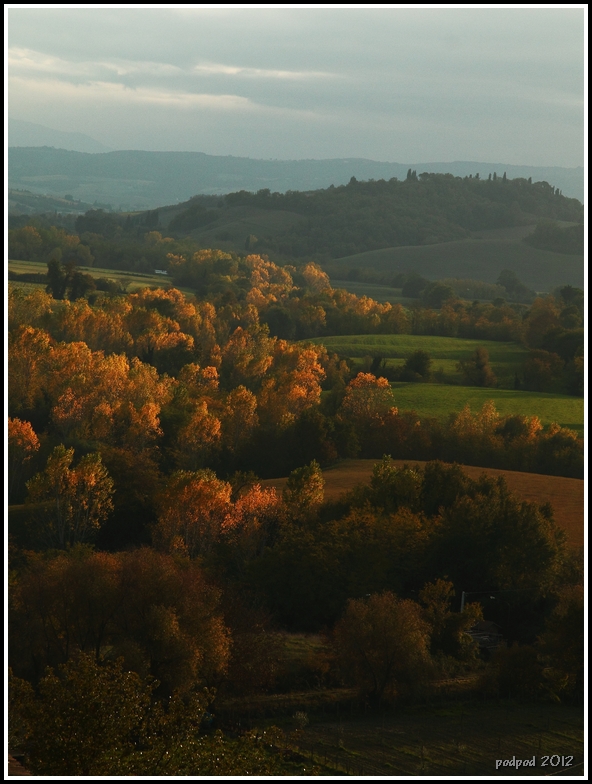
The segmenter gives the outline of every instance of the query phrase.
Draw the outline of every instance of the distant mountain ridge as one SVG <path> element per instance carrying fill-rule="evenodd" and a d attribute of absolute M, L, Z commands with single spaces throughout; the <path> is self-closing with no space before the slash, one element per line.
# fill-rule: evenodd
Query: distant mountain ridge
<path fill-rule="evenodd" d="M 98 202 L 110 204 L 116 209 L 153 209 L 167 203 L 183 202 L 194 195 L 205 194 L 220 195 L 241 190 L 256 191 L 263 189 L 283 193 L 289 190 L 307 191 L 346 184 L 352 176 L 360 180 L 405 178 L 408 169 L 465 176 L 479 174 L 482 179 L 495 172 L 500 176 L 505 172 L 509 178 L 523 177 L 535 181 L 545 180 L 568 196 L 582 201 L 584 197 L 584 167 L 575 168 L 518 166 L 499 163 L 468 162 L 400 164 L 353 158 L 317 160 L 261 160 L 228 156 L 213 156 L 198 152 L 117 151 L 92 153 L 40 146 L 8 146 L 8 171 L 9 187 L 38 193 L 71 194 L 74 198 L 89 203 Z"/>
<path fill-rule="evenodd" d="M 107 152 L 111 149 L 88 135 L 76 132 L 69 132 L 61 131 L 41 125 L 20 120 L 8 118 L 8 141 L 9 147 L 41 147 L 45 146 L 61 148 L 72 151 L 91 153 L 98 153 Z"/>

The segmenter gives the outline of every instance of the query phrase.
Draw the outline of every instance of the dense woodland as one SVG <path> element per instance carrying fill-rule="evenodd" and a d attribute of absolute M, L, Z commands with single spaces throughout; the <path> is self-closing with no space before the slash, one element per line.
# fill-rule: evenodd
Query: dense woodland
<path fill-rule="evenodd" d="M 258 254 L 241 255 L 197 248 L 190 236 L 168 237 L 140 220 L 94 212 L 77 220 L 76 232 L 38 220 L 9 230 L 9 256 L 47 262 L 46 291 L 9 288 L 9 514 L 11 742 L 24 749 L 33 772 L 46 775 L 289 773 L 280 733 L 227 737 L 214 719 L 222 701 L 303 688 L 285 665 L 285 632 L 323 633 L 326 644 L 306 675 L 319 689 L 352 685 L 371 706 L 417 701 L 438 679 L 478 671 L 484 696 L 511 690 L 517 698 L 580 701 L 583 685 L 581 564 L 547 506 L 521 502 L 499 479 L 470 480 L 455 463 L 583 477 L 583 445 L 574 432 L 554 425 L 544 430 L 537 416 L 501 416 L 490 402 L 477 412 L 453 412 L 445 423 L 400 410 L 379 356 L 365 373 L 308 339 L 331 335 L 378 334 L 444 335 L 519 342 L 531 350 L 516 383 L 523 388 L 583 392 L 583 291 L 568 286 L 528 303 L 513 302 L 520 281 L 510 275 L 497 281 L 509 295 L 489 303 L 470 303 L 416 281 L 415 307 L 383 303 L 334 288 L 315 262 L 281 266 Z M 543 194 L 551 218 L 576 219 L 570 200 L 527 183 L 414 177 L 405 182 L 372 184 L 383 191 L 385 206 L 404 189 L 424 198 L 443 189 L 452 213 L 430 212 L 435 223 L 394 232 L 401 241 L 448 236 L 453 222 L 465 229 L 484 220 L 451 197 L 462 187 L 502 194 L 484 203 L 488 222 L 526 210 L 534 192 Z M 510 646 L 486 665 L 467 630 L 484 615 L 484 605 L 471 601 L 460 613 L 458 597 L 463 590 L 503 593 L 504 601 L 486 607 L 488 620 L 498 621 Z M 371 482 L 333 503 L 324 503 L 322 468 L 355 455 L 378 459 Z M 78 266 L 167 270 L 173 285 L 127 293 L 116 278 L 94 279 Z M 466 384 L 495 386 L 486 352 L 478 350 L 462 367 Z M 330 188 L 316 199 L 292 193 L 277 199 L 310 216 L 310 228 L 332 195 Z M 430 358 L 417 351 L 399 372 L 408 380 L 427 383 Z M 354 182 L 334 192 L 354 208 L 366 185 Z M 290 475 L 283 493 L 261 484 L 262 478 Z M 390 458 L 429 461 L 425 467 L 395 467 Z M 226 197 L 274 201 L 276 194 Z M 536 242 L 556 241 L 540 231 Z"/>
<path fill-rule="evenodd" d="M 348 185 L 309 193 L 272 194 L 266 190 L 253 194 L 244 192 L 227 195 L 226 207 L 242 205 L 295 212 L 305 219 L 273 238 L 261 238 L 254 246 L 259 252 L 278 253 L 287 258 L 315 257 L 338 258 L 366 251 L 395 246 L 432 244 L 468 237 L 470 232 L 532 223 L 532 215 L 552 220 L 583 221 L 582 205 L 575 199 L 568 199 L 547 183 L 532 183 L 524 179 L 507 180 L 505 176 L 482 180 L 478 178 L 457 178 L 449 175 L 409 172 L 406 181 L 357 182 L 353 177 Z M 189 228 L 191 212 L 190 208 L 174 220 Z M 196 224 L 215 215 L 215 211 L 206 211 L 202 217 L 196 212 Z"/>

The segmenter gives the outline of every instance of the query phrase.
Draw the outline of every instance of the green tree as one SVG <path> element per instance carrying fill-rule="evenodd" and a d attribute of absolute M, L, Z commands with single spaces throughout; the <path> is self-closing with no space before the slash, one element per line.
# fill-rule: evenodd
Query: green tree
<path fill-rule="evenodd" d="M 390 456 L 385 455 L 380 463 L 375 463 L 369 487 L 365 497 L 374 508 L 383 510 L 388 513 L 396 513 L 401 506 L 407 508 L 414 512 L 419 512 L 422 481 L 421 471 L 406 465 L 400 468 L 394 465 Z"/>
<path fill-rule="evenodd" d="M 405 380 L 429 380 L 431 373 L 432 360 L 428 352 L 421 350 L 416 350 L 408 357 L 403 367 L 402 378 Z"/>
<path fill-rule="evenodd" d="M 48 283 L 46 289 L 47 292 L 52 294 L 53 298 L 60 300 L 64 298 L 68 284 L 68 277 L 67 272 L 62 265 L 60 260 L 56 258 L 51 258 L 47 265 L 47 275 Z"/>
<path fill-rule="evenodd" d="M 494 387 L 497 383 L 497 379 L 491 368 L 489 361 L 489 355 L 488 350 L 482 347 L 478 347 L 474 352 L 469 360 L 461 360 L 457 365 L 457 369 L 463 373 L 465 381 L 470 384 L 483 387 Z"/>
<path fill-rule="evenodd" d="M 416 298 L 420 297 L 423 291 L 430 285 L 430 281 L 429 281 L 417 273 L 410 273 L 402 288 L 402 296 L 405 297 Z"/>
<path fill-rule="evenodd" d="M 200 727 L 211 693 L 195 691 L 188 695 L 171 694 L 166 703 L 154 699 L 155 680 L 125 670 L 121 661 L 97 664 L 91 656 L 82 655 L 60 668 L 58 675 L 50 669 L 40 682 L 37 695 L 28 683 L 9 674 L 9 714 L 10 736 L 24 741 L 27 765 L 36 776 L 103 776 L 264 776 L 290 773 L 276 747 L 283 744 L 281 732 L 273 728 L 262 733 L 250 733 L 236 739 L 225 738 L 220 731 L 210 736 L 201 734 Z"/>
<path fill-rule="evenodd" d="M 313 460 L 309 465 L 293 470 L 288 478 L 286 486 L 283 492 L 283 499 L 290 513 L 296 517 L 309 514 L 315 511 L 322 502 L 324 497 L 324 486 L 325 482 L 321 468 L 317 461 Z"/>
<path fill-rule="evenodd" d="M 521 282 L 515 272 L 505 269 L 499 275 L 496 283 L 506 289 L 509 297 L 513 300 L 523 302 L 530 302 L 536 294 Z"/>
<path fill-rule="evenodd" d="M 547 691 L 556 699 L 565 699 L 581 703 L 584 693 L 584 647 L 585 611 L 583 586 L 566 586 L 561 592 L 558 603 L 546 624 L 546 628 L 537 645 L 546 668 L 544 672 Z"/>
<path fill-rule="evenodd" d="M 443 303 L 451 299 L 456 299 L 456 295 L 452 287 L 443 283 L 437 282 L 427 285 L 422 294 L 423 300 L 426 306 L 432 308 L 441 308 Z"/>
<path fill-rule="evenodd" d="M 92 657 L 82 654 L 78 659 L 63 666 L 59 676 L 50 669 L 39 684 L 39 695 L 38 699 L 19 700 L 19 695 L 27 691 L 21 680 L 11 677 L 8 686 L 17 692 L 11 701 L 12 718 L 28 725 L 29 740 L 26 748 L 33 773 L 48 776 L 83 776 L 107 774 L 116 766 L 115 759 L 125 757 L 134 751 L 134 735 L 143 734 L 143 721 L 149 709 L 154 682 L 144 681 L 135 673 L 122 671 L 122 662 L 98 666 Z"/>

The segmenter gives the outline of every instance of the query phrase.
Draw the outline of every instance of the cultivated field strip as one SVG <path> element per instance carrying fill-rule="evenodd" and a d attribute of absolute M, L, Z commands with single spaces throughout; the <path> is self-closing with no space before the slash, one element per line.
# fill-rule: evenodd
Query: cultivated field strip
<path fill-rule="evenodd" d="M 310 724 L 297 741 L 298 751 L 317 765 L 326 765 L 347 775 L 414 776 L 445 775 L 536 776 L 543 777 L 559 770 L 562 758 L 570 758 L 575 775 L 584 775 L 581 767 L 574 767 L 583 762 L 583 718 L 581 710 L 564 706 L 506 705 L 450 706 L 444 709 L 424 709 L 399 713 L 390 711 L 383 714 L 334 722 Z M 535 758 L 535 766 L 522 768 L 501 767 L 496 771 L 496 760 L 510 760 L 514 757 L 523 760 Z M 545 766 L 545 756 L 552 758 Z"/>

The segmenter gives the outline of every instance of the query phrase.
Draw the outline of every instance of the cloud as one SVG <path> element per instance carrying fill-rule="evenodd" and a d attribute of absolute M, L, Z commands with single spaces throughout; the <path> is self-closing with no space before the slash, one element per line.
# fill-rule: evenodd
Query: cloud
<path fill-rule="evenodd" d="M 211 75 L 241 76 L 251 78 L 279 79 L 290 80 L 323 79 L 329 79 L 340 78 L 337 74 L 321 71 L 302 71 L 280 70 L 234 66 L 227 65 L 216 63 L 194 65 L 193 72 L 198 74 Z"/>
<path fill-rule="evenodd" d="M 512 8 L 340 7 L 103 7 L 9 8 L 10 112 L 27 120 L 92 133 L 100 126 L 109 145 L 127 146 L 134 135 L 153 149 L 179 145 L 225 154 L 272 155 L 279 157 L 341 155 L 413 160 L 421 149 L 425 155 L 494 160 L 522 157 L 522 161 L 582 162 L 585 15 L 581 9 Z"/>
<path fill-rule="evenodd" d="M 17 95 L 27 95 L 31 100 L 36 94 L 39 99 L 50 101 L 60 100 L 85 102 L 154 104 L 179 108 L 204 108 L 228 111 L 248 111 L 263 109 L 249 99 L 238 95 L 197 93 L 139 87 L 131 88 L 120 83 L 100 81 L 91 81 L 79 84 L 53 79 L 32 79 L 20 77 L 9 77 L 9 88 Z"/>
<path fill-rule="evenodd" d="M 8 66 L 11 72 L 18 71 L 33 71 L 52 74 L 58 73 L 65 74 L 75 74 L 84 72 L 84 64 L 80 63 L 73 63 L 52 55 L 42 53 L 31 49 L 15 47 L 9 47 L 8 52 Z"/>
<path fill-rule="evenodd" d="M 259 117 L 273 117 L 303 121 L 309 124 L 326 119 L 322 113 L 301 109 L 294 109 L 262 104 L 240 95 L 182 91 L 148 87 L 130 87 L 120 83 L 95 80 L 76 84 L 58 79 L 38 79 L 16 76 L 8 78 L 12 109 L 19 109 L 32 103 L 66 107 L 79 107 L 86 105 L 95 108 L 99 105 L 109 107 L 137 105 L 166 107 L 182 111 L 195 110 L 247 114 Z"/>
<path fill-rule="evenodd" d="M 8 52 L 8 65 L 11 73 L 26 72 L 35 72 L 39 74 L 58 74 L 75 78 L 95 76 L 102 71 L 108 71 L 113 72 L 119 76 L 136 75 L 159 76 L 176 76 L 183 73 L 183 69 L 169 63 L 125 59 L 117 58 L 109 60 L 85 61 L 67 60 L 35 50 L 18 47 L 9 47 Z"/>

